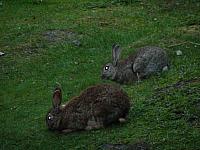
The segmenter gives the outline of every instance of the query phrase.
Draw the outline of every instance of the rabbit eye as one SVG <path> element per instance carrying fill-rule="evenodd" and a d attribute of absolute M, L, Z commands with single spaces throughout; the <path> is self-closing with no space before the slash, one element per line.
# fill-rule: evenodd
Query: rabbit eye
<path fill-rule="evenodd" d="M 52 120 L 53 118 L 52 114 L 51 116 L 50 114 L 48 117 L 48 120 Z"/>
<path fill-rule="evenodd" d="M 105 70 L 108 70 L 109 68 L 109 66 L 105 66 Z"/>

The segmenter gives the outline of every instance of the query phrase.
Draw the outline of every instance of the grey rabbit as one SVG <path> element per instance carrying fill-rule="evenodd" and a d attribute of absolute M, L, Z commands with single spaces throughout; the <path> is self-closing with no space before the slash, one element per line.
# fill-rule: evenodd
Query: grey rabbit
<path fill-rule="evenodd" d="M 125 122 L 130 108 L 130 101 L 128 96 L 123 90 L 116 86 L 108 84 L 101 84 L 89 87 L 85 90 L 78 96 L 73 98 L 63 106 L 61 106 L 62 94 L 61 89 L 57 87 L 54 91 L 53 96 L 53 106 L 48 112 L 46 116 L 46 123 L 49 130 L 55 130 L 67 133 L 74 131 L 83 130 L 89 130 L 102 128 L 113 123 L 118 122 Z"/>
<path fill-rule="evenodd" d="M 135 53 L 131 55 L 127 58 L 119 61 L 121 50 L 119 46 L 114 44 L 112 48 L 112 55 L 113 61 L 112 63 L 108 63 L 104 65 L 103 70 L 101 74 L 102 79 L 107 79 L 115 81 L 121 83 L 128 83 L 136 81 L 140 81 L 142 79 L 146 78 L 151 75 L 164 70 L 168 70 L 169 66 L 169 63 L 167 53 L 162 49 L 158 47 L 150 46 L 143 47 L 139 49 Z"/>

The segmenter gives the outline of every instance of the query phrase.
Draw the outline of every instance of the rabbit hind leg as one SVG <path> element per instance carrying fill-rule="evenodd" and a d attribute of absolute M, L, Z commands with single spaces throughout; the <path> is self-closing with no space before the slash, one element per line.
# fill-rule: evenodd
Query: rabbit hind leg
<path fill-rule="evenodd" d="M 85 130 L 89 130 L 103 128 L 104 127 L 103 122 L 101 118 L 96 118 L 92 117 L 90 120 L 89 119 L 86 127 Z"/>

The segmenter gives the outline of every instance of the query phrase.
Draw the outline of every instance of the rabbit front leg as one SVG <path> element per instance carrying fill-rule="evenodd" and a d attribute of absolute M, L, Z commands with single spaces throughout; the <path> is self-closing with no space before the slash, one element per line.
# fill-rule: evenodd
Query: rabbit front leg
<path fill-rule="evenodd" d="M 137 82 L 139 83 L 141 81 L 139 73 L 138 72 L 136 73 L 137 77 Z"/>

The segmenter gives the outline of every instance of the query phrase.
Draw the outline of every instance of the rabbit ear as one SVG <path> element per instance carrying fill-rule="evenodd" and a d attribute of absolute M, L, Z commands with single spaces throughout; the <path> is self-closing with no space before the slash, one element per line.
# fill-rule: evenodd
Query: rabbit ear
<path fill-rule="evenodd" d="M 113 65 L 116 66 L 120 56 L 121 50 L 119 45 L 114 44 L 112 47 L 112 53 L 113 61 Z"/>
<path fill-rule="evenodd" d="M 53 96 L 53 107 L 55 108 L 59 108 L 61 104 L 62 96 L 62 92 L 60 88 L 56 88 L 54 91 Z"/>

